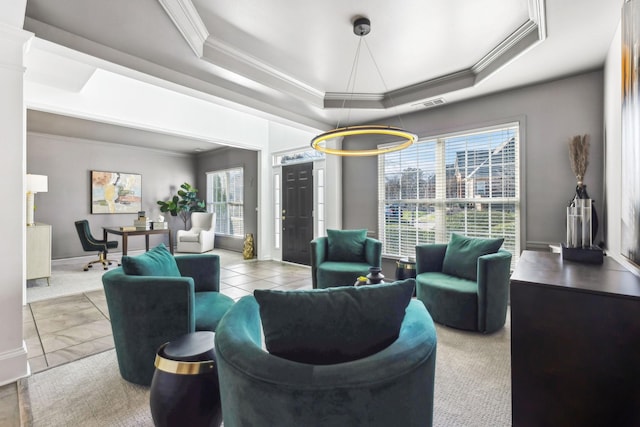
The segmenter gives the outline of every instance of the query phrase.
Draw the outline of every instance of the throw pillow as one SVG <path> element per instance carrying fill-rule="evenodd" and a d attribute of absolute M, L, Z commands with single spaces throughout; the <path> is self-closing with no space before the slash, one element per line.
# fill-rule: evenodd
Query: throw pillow
<path fill-rule="evenodd" d="M 162 243 L 139 256 L 123 256 L 121 262 L 124 273 L 129 275 L 150 276 L 182 277 L 174 257 L 163 243 Z"/>
<path fill-rule="evenodd" d="M 450 241 L 447 246 L 443 262 L 443 273 L 475 281 L 477 280 L 477 261 L 478 257 L 497 252 L 503 244 L 504 238 L 486 239 L 472 238 L 452 233 Z"/>
<path fill-rule="evenodd" d="M 327 259 L 330 261 L 357 262 L 365 262 L 365 244 L 367 229 L 347 230 L 335 230 L 327 229 L 328 249 Z"/>
<path fill-rule="evenodd" d="M 343 287 L 297 291 L 255 290 L 254 295 L 259 305 L 266 347 L 271 354 L 297 362 L 321 365 L 340 363 L 362 358 L 380 351 L 397 339 L 407 306 L 412 297 L 415 284 L 415 278 L 391 283 L 353 287 Z"/>

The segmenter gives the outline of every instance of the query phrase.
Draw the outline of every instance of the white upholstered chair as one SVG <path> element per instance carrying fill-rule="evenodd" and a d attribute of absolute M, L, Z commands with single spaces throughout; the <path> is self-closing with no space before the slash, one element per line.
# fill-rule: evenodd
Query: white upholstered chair
<path fill-rule="evenodd" d="M 216 213 L 194 212 L 191 215 L 191 230 L 177 230 L 177 252 L 201 253 L 209 251 L 214 248 L 215 231 Z"/>

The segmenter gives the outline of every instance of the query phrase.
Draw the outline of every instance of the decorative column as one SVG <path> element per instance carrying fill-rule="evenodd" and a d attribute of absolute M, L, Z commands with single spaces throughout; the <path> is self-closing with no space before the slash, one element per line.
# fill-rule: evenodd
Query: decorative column
<path fill-rule="evenodd" d="M 0 10 L 0 91 L 2 98 L 0 105 L 0 169 L 5 177 L 2 194 L 6 204 L 13 207 L 4 211 L 0 229 L 2 240 L 0 247 L 0 268 L 2 275 L 0 282 L 0 385 L 8 384 L 29 374 L 26 349 L 23 338 L 23 330 L 22 311 L 26 293 L 26 265 L 25 261 L 26 223 L 26 187 L 25 183 L 26 167 L 26 112 L 23 98 L 24 54 L 33 35 L 17 27 L 6 24 L 4 10 Z"/>

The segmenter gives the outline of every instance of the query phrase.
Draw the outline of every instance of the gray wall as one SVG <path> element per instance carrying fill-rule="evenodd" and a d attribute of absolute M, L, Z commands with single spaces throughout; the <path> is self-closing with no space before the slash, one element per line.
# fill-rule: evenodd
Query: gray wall
<path fill-rule="evenodd" d="M 252 233 L 254 237 L 255 256 L 257 256 L 258 241 L 257 226 L 258 220 L 257 216 L 258 184 L 258 155 L 256 151 L 234 148 L 223 148 L 198 155 L 197 160 L 197 188 L 206 190 L 206 173 L 238 167 L 244 167 L 244 225 L 245 233 Z M 242 252 L 244 238 L 236 238 L 217 235 L 214 247 Z M 202 198 L 206 196 L 203 191 Z"/>
<path fill-rule="evenodd" d="M 573 135 L 589 134 L 591 139 L 590 161 L 585 180 L 589 194 L 596 202 L 596 208 L 602 211 L 603 203 L 603 72 L 599 70 L 542 84 L 526 87 L 465 102 L 452 104 L 402 117 L 403 126 L 424 137 L 516 120 L 524 119 L 521 137 L 524 173 L 522 196 L 526 225 L 523 247 L 543 249 L 547 243 L 558 243 L 565 239 L 565 206 L 575 192 L 576 181 L 571 171 L 568 155 L 568 141 Z M 344 157 L 343 162 L 343 228 L 365 228 L 377 231 L 377 157 Z M 344 143 L 347 148 L 362 148 L 367 142 L 353 139 Z M 598 232 L 597 242 L 602 241 L 602 233 Z"/>
<path fill-rule="evenodd" d="M 138 173 L 142 175 L 142 207 L 152 219 L 160 213 L 156 200 L 166 200 L 177 191 L 177 187 L 184 182 L 195 183 L 195 156 L 184 155 L 95 141 L 34 133 L 27 133 L 27 173 L 48 175 L 49 192 L 35 194 L 35 222 L 52 224 L 52 259 L 89 255 L 82 250 L 73 222 L 80 219 L 88 219 L 95 237 L 101 238 L 103 226 L 133 225 L 136 214 L 91 214 L 90 203 L 90 170 L 100 170 Z M 128 241 L 129 250 L 144 249 L 144 237 L 133 237 Z M 184 227 L 181 219 L 166 216 L 173 230 Z M 162 241 L 168 244 L 167 236 L 151 236 L 150 242 L 152 246 Z M 114 252 L 122 251 L 120 245 Z M 120 240 L 117 235 L 109 238 Z"/>

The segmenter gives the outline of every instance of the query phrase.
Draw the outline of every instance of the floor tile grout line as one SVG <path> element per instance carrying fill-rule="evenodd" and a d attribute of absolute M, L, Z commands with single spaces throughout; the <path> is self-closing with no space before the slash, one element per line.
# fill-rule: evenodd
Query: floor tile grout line
<path fill-rule="evenodd" d="M 29 308 L 29 310 L 31 314 L 38 339 L 38 342 L 42 351 L 42 354 L 44 358 L 45 362 L 46 365 L 49 366 L 48 360 L 46 356 L 46 354 L 42 340 L 42 335 L 39 330 L 38 323 L 35 318 L 31 304 L 28 304 Z M 28 358 L 28 352 L 27 354 L 27 360 Z"/>
<path fill-rule="evenodd" d="M 28 384 L 28 378 L 21 378 L 16 384 L 18 400 L 20 419 L 20 427 L 33 427 L 33 419 L 31 407 L 31 401 Z"/>
<path fill-rule="evenodd" d="M 284 271 L 280 268 L 269 269 L 260 267 L 256 265 L 238 263 L 230 266 L 245 271 L 236 271 L 223 266 L 220 270 L 225 270 L 229 273 L 234 275 L 230 277 L 246 276 L 250 281 L 237 285 L 230 284 L 223 279 L 220 280 L 227 286 L 226 290 L 230 290 L 238 295 L 232 298 L 236 301 L 246 295 L 252 295 L 254 289 L 248 290 L 241 287 L 254 282 L 263 281 L 275 284 L 268 289 L 286 287 L 287 283 L 270 282 L 268 278 L 286 277 L 290 277 L 292 283 L 304 280 L 304 274 L 309 269 L 298 266 L 286 266 Z M 35 326 L 45 363 L 47 367 L 37 372 L 46 370 L 87 357 L 87 355 L 53 366 L 50 365 L 49 359 L 52 353 L 63 350 L 67 347 L 50 352 L 45 352 L 41 332 L 34 314 L 32 304 L 47 300 L 40 300 L 28 304 L 30 313 Z M 80 295 L 90 303 L 100 314 L 104 319 L 110 322 L 110 320 L 102 311 L 98 306 L 95 301 L 90 298 L 86 291 L 82 291 L 74 294 L 57 297 L 50 299 L 62 298 Z M 267 277 L 255 277 L 250 274 L 255 269 L 273 271 L 273 276 Z M 93 340 L 85 341 L 74 345 L 79 345 L 99 339 L 104 337 L 98 337 Z M 99 291 L 98 289 L 90 291 L 91 292 Z M 223 294 L 225 289 L 220 289 Z M 40 319 L 41 322 L 46 319 Z M 296 269 L 295 273 L 291 272 Z M 100 351 L 94 354 L 102 352 Z"/>
<path fill-rule="evenodd" d="M 83 292 L 83 294 L 89 301 L 92 305 L 92 306 L 96 308 L 97 310 L 104 318 L 110 322 L 110 318 L 106 315 L 105 314 L 100 307 L 98 307 L 92 299 L 88 296 L 86 292 Z"/>

